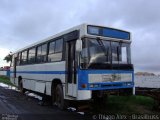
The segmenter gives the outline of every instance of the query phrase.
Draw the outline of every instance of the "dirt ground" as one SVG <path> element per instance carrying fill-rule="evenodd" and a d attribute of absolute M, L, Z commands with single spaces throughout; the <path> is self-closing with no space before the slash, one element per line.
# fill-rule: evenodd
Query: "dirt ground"
<path fill-rule="evenodd" d="M 11 89 L 6 89 L 5 87 L 1 87 L 0 85 L 0 120 L 6 120 L 6 118 L 16 120 L 64 120 L 85 120 L 90 119 L 83 115 L 79 114 L 79 113 L 68 111 L 62 111 L 57 108 L 58 107 L 50 106 L 42 106 L 38 104 L 39 102 L 39 100 L 35 98 L 25 95 L 20 94 L 19 92 Z"/>

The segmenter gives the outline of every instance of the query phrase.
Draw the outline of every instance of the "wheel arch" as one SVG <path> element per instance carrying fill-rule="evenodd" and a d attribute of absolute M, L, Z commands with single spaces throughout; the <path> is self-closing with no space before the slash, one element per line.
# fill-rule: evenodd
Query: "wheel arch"
<path fill-rule="evenodd" d="M 63 85 L 62 84 L 62 81 L 58 78 L 56 78 L 52 80 L 51 89 L 55 89 L 55 87 L 59 84 Z"/>

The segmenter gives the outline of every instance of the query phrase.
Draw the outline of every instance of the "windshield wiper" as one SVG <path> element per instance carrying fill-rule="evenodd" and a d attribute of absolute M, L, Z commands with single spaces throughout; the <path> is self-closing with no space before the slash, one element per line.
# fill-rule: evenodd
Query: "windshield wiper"
<path fill-rule="evenodd" d="M 108 51 L 105 46 L 103 42 L 101 41 L 103 40 L 101 40 L 98 38 L 96 39 L 99 45 L 99 47 L 100 45 L 106 57 L 106 58 L 108 62 Z"/>

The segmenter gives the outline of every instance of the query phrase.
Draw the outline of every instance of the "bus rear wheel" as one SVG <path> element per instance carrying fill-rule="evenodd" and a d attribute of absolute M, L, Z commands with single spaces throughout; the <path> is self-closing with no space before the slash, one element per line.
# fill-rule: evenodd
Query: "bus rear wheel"
<path fill-rule="evenodd" d="M 56 106 L 62 110 L 65 109 L 65 104 L 63 92 L 62 85 L 58 84 L 56 87 L 55 93 L 56 91 L 55 96 L 55 105 L 58 105 Z"/>

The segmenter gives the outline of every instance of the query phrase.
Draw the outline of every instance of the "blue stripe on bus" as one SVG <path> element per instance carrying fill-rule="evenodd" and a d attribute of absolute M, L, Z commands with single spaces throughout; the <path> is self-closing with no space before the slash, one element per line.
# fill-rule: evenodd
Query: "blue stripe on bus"
<path fill-rule="evenodd" d="M 16 71 L 16 73 L 30 74 L 66 74 L 66 71 Z M 11 73 L 14 73 L 12 70 Z"/>

